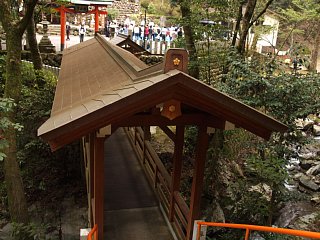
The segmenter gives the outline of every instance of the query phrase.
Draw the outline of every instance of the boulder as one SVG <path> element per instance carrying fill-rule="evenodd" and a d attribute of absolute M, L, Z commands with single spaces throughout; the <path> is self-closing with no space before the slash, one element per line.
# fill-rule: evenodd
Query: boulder
<path fill-rule="evenodd" d="M 275 225 L 279 227 L 285 228 L 294 223 L 299 217 L 311 214 L 316 210 L 311 206 L 310 202 L 288 202 L 280 211 L 280 215 L 278 219 L 276 220 Z"/>
<path fill-rule="evenodd" d="M 320 186 L 315 183 L 312 179 L 305 175 L 302 175 L 299 180 L 299 183 L 304 187 L 313 191 L 318 191 L 320 188 Z"/>
<path fill-rule="evenodd" d="M 304 123 L 303 119 L 296 119 L 295 122 L 296 127 L 299 129 L 303 129 L 304 125 Z"/>
<path fill-rule="evenodd" d="M 316 136 L 320 136 L 320 126 L 316 125 L 313 125 L 313 134 Z"/>
<path fill-rule="evenodd" d="M 307 131 L 307 130 L 311 129 L 314 123 L 315 122 L 309 119 L 305 119 L 307 120 L 304 120 L 303 125 L 303 130 Z"/>
<path fill-rule="evenodd" d="M 300 167 L 304 170 L 309 170 L 311 168 L 314 161 L 312 160 L 302 160 L 300 163 Z"/>
<path fill-rule="evenodd" d="M 260 183 L 256 185 L 250 187 L 248 191 L 253 191 L 258 192 L 262 194 L 262 198 L 264 198 L 268 201 L 270 201 L 271 200 L 272 190 L 270 186 L 264 183 Z"/>
<path fill-rule="evenodd" d="M 318 231 L 319 231 L 320 227 L 320 226 L 314 226 L 314 222 L 315 222 L 318 216 L 318 212 L 314 212 L 300 217 L 299 217 L 292 223 L 288 226 L 290 228 L 300 230 Z M 312 228 L 314 227 L 317 227 L 317 229 Z"/>
<path fill-rule="evenodd" d="M 300 172 L 296 174 L 293 176 L 294 181 L 295 180 L 299 180 L 300 178 L 300 177 L 304 174 Z"/>
<path fill-rule="evenodd" d="M 311 201 L 317 204 L 320 204 L 320 194 L 318 193 L 317 193 L 313 195 L 311 199 Z"/>
<path fill-rule="evenodd" d="M 316 175 L 320 174 L 320 164 L 319 164 L 315 166 L 314 166 L 307 170 L 306 174 L 308 175 L 312 175 L 316 176 Z"/>
<path fill-rule="evenodd" d="M 212 222 L 220 222 L 224 223 L 225 221 L 225 216 L 223 211 L 219 203 L 215 201 L 212 204 L 212 211 L 213 213 L 211 219 Z"/>

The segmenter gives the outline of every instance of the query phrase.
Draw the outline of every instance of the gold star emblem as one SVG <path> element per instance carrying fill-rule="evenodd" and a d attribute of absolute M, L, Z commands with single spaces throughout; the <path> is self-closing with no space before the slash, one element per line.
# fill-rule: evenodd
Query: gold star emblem
<path fill-rule="evenodd" d="M 175 58 L 173 61 L 173 63 L 176 67 L 177 66 L 179 65 L 181 60 L 179 58 Z"/>

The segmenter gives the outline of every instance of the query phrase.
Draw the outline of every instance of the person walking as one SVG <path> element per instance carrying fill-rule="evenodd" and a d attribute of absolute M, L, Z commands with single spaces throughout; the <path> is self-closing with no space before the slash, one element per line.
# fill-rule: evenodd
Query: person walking
<path fill-rule="evenodd" d="M 79 28 L 80 43 L 81 42 L 85 41 L 84 40 L 84 38 L 86 31 L 86 27 L 85 29 L 84 23 L 82 23 Z"/>
<path fill-rule="evenodd" d="M 69 22 L 66 22 L 66 33 L 67 37 L 66 40 L 70 40 L 70 30 L 71 28 Z"/>

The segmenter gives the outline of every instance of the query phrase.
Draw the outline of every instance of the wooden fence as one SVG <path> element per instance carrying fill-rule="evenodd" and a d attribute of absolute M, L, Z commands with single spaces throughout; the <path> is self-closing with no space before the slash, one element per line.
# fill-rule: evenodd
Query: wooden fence
<path fill-rule="evenodd" d="M 149 141 L 144 138 L 144 133 L 141 127 L 132 127 L 130 128 L 125 128 L 127 134 L 132 145 L 145 172 L 147 177 L 163 208 L 166 215 L 169 217 L 170 201 L 172 196 L 171 189 L 171 178 L 170 174 L 165 167 L 155 151 L 151 145 Z M 187 221 L 189 213 L 189 207 L 178 191 L 173 192 L 174 201 L 173 221 L 171 224 L 178 238 L 182 240 L 186 239 L 186 231 L 188 223 Z"/>

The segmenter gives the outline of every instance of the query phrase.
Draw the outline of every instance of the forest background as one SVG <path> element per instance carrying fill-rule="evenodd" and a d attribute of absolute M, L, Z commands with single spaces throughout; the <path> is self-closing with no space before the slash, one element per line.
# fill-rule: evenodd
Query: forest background
<path fill-rule="evenodd" d="M 223 221 L 270 225 L 275 224 L 280 212 L 288 202 L 308 201 L 314 205 L 314 218 L 308 223 L 308 229 L 317 231 L 320 224 L 319 203 L 310 201 L 319 197 L 319 190 L 290 191 L 285 184 L 292 181 L 286 165 L 305 144 L 320 145 L 313 142 L 312 129 L 300 130 L 296 124 L 297 119 L 312 118 L 315 127 L 319 124 L 319 103 L 320 77 L 315 71 L 319 52 L 320 32 L 320 5 L 318 0 L 292 0 L 274 1 L 270 0 L 190 1 L 142 1 L 141 7 L 154 16 L 166 15 L 178 25 L 183 26 L 185 36 L 175 44 L 188 49 L 190 56 L 189 74 L 194 77 L 289 125 L 289 131 L 285 135 L 274 134 L 271 140 L 266 142 L 242 130 L 228 131 L 216 131 L 212 137 L 206 167 L 205 190 L 203 196 L 207 203 L 203 209 L 204 216 L 210 220 L 217 215 Z M 43 2 L 35 0 L 25 0 L 21 11 L 20 1 L 0 1 L 0 22 L 6 34 L 7 50 L 0 60 L 1 99 L 0 103 L 2 136 L 0 140 L 1 176 L 1 215 L 4 223 L 11 221 L 14 225 L 12 236 L 16 239 L 25 239 L 25 236 L 42 239 L 46 233 L 55 231 L 57 239 L 61 238 L 58 221 L 62 210 L 55 204 L 68 195 L 85 199 L 84 184 L 79 144 L 75 143 L 55 153 L 51 153 L 47 144 L 37 137 L 36 130 L 49 116 L 56 82 L 55 77 L 42 69 L 42 62 L 35 37 L 35 24 L 41 12 L 48 10 Z M 265 56 L 257 54 L 246 43 L 248 32 L 253 30 L 257 33 L 267 31 L 261 24 L 264 15 L 268 8 L 281 17 L 281 33 L 277 48 L 290 49 L 291 58 L 307 55 L 309 71 L 304 74 L 294 71 L 278 61 L 276 54 Z M 36 201 L 55 208 L 57 221 L 53 225 L 44 221 L 44 225 L 33 222 L 34 216 L 38 217 L 45 213 L 40 208 L 36 211 L 29 208 Z M 22 36 L 26 32 L 34 64 L 32 68 L 21 63 Z M 192 159 L 194 152 L 195 128 L 191 126 L 186 130 L 185 154 Z M 229 24 L 204 25 L 200 23 L 203 18 L 226 23 L 234 22 L 232 32 Z M 267 186 L 266 190 L 248 191 L 258 184 Z M 311 180 L 320 183 L 318 171 Z M 185 182 L 185 195 L 188 196 L 188 176 Z M 315 163 L 319 162 L 319 149 L 314 159 Z M 225 32 L 231 33 L 231 38 L 225 39 Z M 224 237 L 231 233 L 223 232 Z"/>

